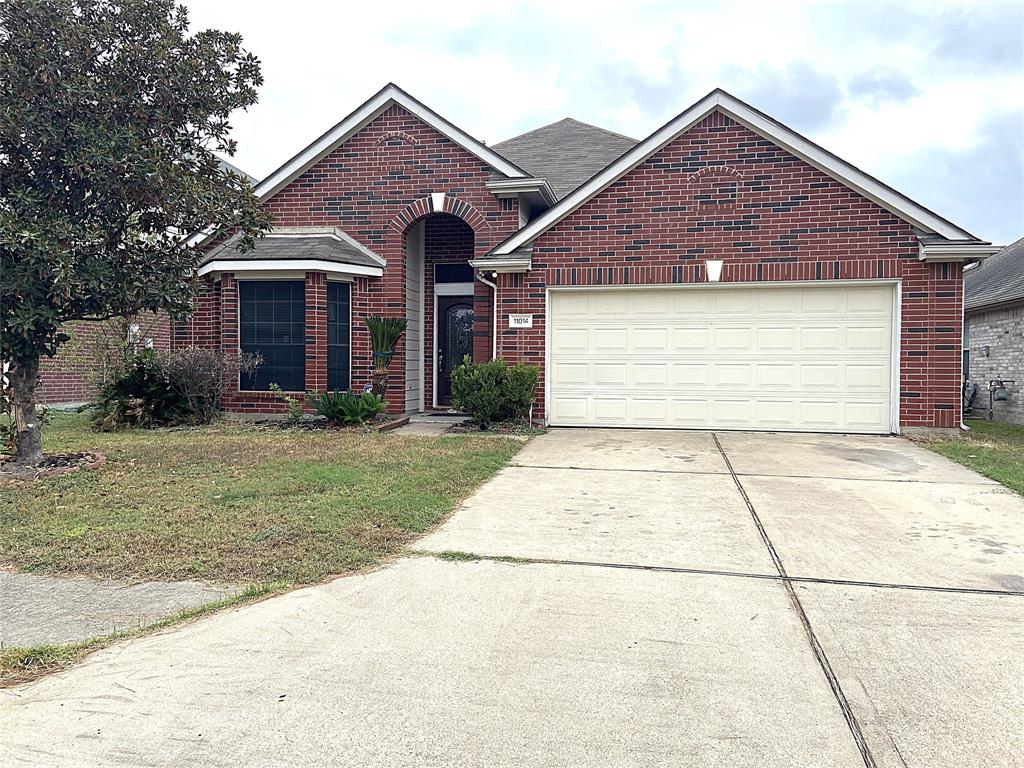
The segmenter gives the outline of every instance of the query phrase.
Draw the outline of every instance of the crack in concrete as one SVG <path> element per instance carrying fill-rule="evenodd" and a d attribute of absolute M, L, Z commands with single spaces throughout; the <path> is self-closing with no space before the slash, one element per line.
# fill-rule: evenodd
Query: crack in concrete
<path fill-rule="evenodd" d="M 812 650 L 837 702 L 866 768 L 877 768 L 877 764 L 866 741 L 859 723 L 826 654 L 815 633 L 813 627 L 793 586 L 792 581 L 786 578 L 782 583 L 803 627 Z M 736 486 L 746 505 L 780 577 L 788 577 L 785 568 L 757 513 L 716 434 L 712 433 L 713 440 L 727 466 Z"/>
<path fill-rule="evenodd" d="M 620 472 L 658 474 L 672 474 L 746 477 L 763 478 L 823 480 L 917 484 L 961 485 L 1002 488 L 997 482 L 988 480 L 977 482 L 946 480 L 925 480 L 909 478 L 885 478 L 851 477 L 765 473 L 739 472 L 700 470 L 683 470 L 627 468 L 567 466 L 509 463 L 506 468 L 514 468 L 608 472 Z"/>
<path fill-rule="evenodd" d="M 680 574 L 701 575 L 787 582 L 798 584 L 803 583 L 885 589 L 991 596 L 1024 597 L 1024 591 L 1014 591 L 967 587 L 957 587 L 876 582 L 819 577 L 794 576 L 678 566 L 663 566 L 628 563 L 501 555 L 491 555 L 472 552 L 459 552 L 459 558 L 447 558 L 444 550 L 410 550 L 407 554 L 415 556 L 423 556 L 456 562 L 460 560 L 469 561 L 476 560 L 517 564 L 557 565 L 650 571 Z"/>

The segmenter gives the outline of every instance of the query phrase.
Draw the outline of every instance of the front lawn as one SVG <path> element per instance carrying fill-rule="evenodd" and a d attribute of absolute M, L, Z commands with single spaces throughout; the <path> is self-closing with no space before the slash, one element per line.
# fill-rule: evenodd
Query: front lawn
<path fill-rule="evenodd" d="M 957 437 L 925 440 L 921 443 L 934 451 L 1001 483 L 1024 496 L 1024 426 L 977 419 L 970 419 L 965 421 L 971 430 Z"/>
<path fill-rule="evenodd" d="M 47 452 L 98 450 L 108 457 L 104 468 L 27 483 L 0 480 L 0 564 L 34 572 L 83 574 L 123 580 L 170 580 L 196 578 L 242 583 L 271 582 L 307 583 L 378 563 L 447 515 L 466 496 L 508 462 L 523 443 L 510 439 L 466 436 L 433 438 L 302 430 L 263 430 L 245 424 L 225 423 L 196 429 L 138 430 L 101 434 L 92 431 L 84 414 L 57 414 L 43 434 Z"/>

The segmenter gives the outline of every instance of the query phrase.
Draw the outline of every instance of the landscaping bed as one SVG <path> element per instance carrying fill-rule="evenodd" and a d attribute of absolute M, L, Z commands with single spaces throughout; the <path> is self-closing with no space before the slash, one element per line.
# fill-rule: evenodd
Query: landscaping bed
<path fill-rule="evenodd" d="M 252 423 L 259 428 L 284 430 L 294 429 L 299 430 L 347 432 L 362 433 L 371 431 L 384 432 L 396 429 L 409 423 L 410 417 L 405 415 L 397 416 L 380 415 L 376 418 L 363 424 L 343 424 L 333 423 L 323 417 L 316 417 L 304 418 L 297 421 L 289 421 L 285 419 L 260 419 Z"/>
<path fill-rule="evenodd" d="M 85 414 L 56 414 L 44 433 L 46 453 L 102 452 L 107 461 L 101 468 L 26 483 L 0 480 L 0 565 L 38 573 L 83 574 L 122 580 L 174 580 L 196 578 L 243 584 L 281 581 L 292 584 L 306 583 L 377 564 L 451 512 L 461 500 L 508 462 L 522 441 L 480 436 L 421 438 L 330 429 L 265 429 L 235 422 L 221 422 L 205 427 L 94 432 Z"/>

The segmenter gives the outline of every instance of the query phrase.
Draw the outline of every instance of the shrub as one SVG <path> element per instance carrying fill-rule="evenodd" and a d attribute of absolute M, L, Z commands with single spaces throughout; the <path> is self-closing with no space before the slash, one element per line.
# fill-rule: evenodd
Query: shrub
<path fill-rule="evenodd" d="M 539 376 L 539 368 L 519 363 L 511 368 L 501 359 L 476 364 L 467 356 L 462 364 L 452 371 L 452 403 L 454 407 L 467 413 L 483 429 L 493 422 L 513 418 L 522 418 L 528 415 L 534 399 L 534 392 Z"/>
<path fill-rule="evenodd" d="M 524 419 L 528 417 L 535 399 L 535 394 L 539 379 L 539 366 L 518 363 L 508 369 L 506 389 L 508 416 L 513 419 Z"/>
<path fill-rule="evenodd" d="M 153 427 L 174 423 L 183 418 L 187 410 L 187 404 L 184 398 L 170 387 L 160 370 L 157 353 L 151 349 L 141 349 L 125 359 L 108 381 L 102 385 L 98 400 L 94 407 L 93 423 L 96 428 L 108 431 L 124 426 Z"/>
<path fill-rule="evenodd" d="M 362 424 L 372 419 L 385 410 L 387 406 L 386 401 L 377 394 L 370 392 L 335 391 L 322 393 L 312 392 L 309 396 L 310 403 L 319 415 L 325 417 L 331 424 Z"/>
<path fill-rule="evenodd" d="M 217 414 L 224 395 L 237 384 L 239 374 L 252 374 L 262 362 L 261 356 L 249 353 L 223 353 L 219 351 L 196 347 L 161 353 L 156 357 L 158 370 L 172 390 L 186 401 L 185 421 L 195 424 L 209 423 Z"/>
<path fill-rule="evenodd" d="M 269 385 L 270 391 L 286 404 L 286 423 L 293 425 L 297 424 L 302 420 L 303 414 L 302 402 L 297 398 L 284 392 L 276 382 Z"/>

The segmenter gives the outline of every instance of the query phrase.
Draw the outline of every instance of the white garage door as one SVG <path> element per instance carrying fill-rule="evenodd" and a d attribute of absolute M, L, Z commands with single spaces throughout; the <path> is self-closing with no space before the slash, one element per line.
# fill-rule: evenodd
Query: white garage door
<path fill-rule="evenodd" d="M 550 297 L 549 422 L 557 426 L 629 426 L 883 433 L 890 432 L 894 285 L 831 285 L 821 286 L 759 287 L 712 286 L 673 288 L 552 290 Z"/>

